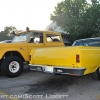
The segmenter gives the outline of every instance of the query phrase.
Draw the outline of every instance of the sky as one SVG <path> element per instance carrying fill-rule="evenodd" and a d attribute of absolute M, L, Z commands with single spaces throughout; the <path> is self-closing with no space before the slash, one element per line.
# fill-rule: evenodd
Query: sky
<path fill-rule="evenodd" d="M 64 0 L 0 0 L 0 31 L 3 31 L 4 29 L 4 27 L 9 26 L 13 26 L 17 28 L 17 30 L 25 30 L 27 26 L 28 27 L 31 29 L 36 30 L 45 30 L 45 28 L 53 21 L 50 21 L 50 14 L 55 10 L 54 7 L 57 6 L 57 3 L 62 1 Z"/>

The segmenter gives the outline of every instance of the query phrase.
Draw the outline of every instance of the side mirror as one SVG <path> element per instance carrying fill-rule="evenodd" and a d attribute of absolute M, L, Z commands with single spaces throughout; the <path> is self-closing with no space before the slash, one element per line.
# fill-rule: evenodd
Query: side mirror
<path fill-rule="evenodd" d="M 12 34 L 15 35 L 16 35 L 14 30 L 13 32 L 12 30 Z"/>
<path fill-rule="evenodd" d="M 15 31 L 10 32 L 14 35 L 19 36 L 21 35 L 15 33 Z"/>

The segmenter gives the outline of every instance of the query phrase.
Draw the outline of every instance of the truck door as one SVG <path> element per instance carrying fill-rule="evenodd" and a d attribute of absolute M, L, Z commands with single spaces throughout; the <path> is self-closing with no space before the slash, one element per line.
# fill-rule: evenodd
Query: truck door
<path fill-rule="evenodd" d="M 62 40 L 60 35 L 58 34 L 52 33 L 54 34 L 46 33 L 46 46 L 48 47 L 52 46 L 51 47 L 64 46 L 64 44 Z"/>
<path fill-rule="evenodd" d="M 45 47 L 44 42 L 44 37 L 43 32 L 32 32 L 32 33 L 28 42 L 28 52 L 29 54 L 31 50 L 37 48 L 44 48 Z"/>

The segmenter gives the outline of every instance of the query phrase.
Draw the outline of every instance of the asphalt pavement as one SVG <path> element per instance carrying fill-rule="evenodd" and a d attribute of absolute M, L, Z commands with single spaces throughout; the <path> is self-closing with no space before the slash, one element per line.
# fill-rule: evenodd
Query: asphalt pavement
<path fill-rule="evenodd" d="M 41 72 L 34 71 L 30 71 L 28 66 L 26 64 L 23 72 L 19 77 L 13 78 L 9 78 L 5 76 L 0 73 L 0 100 L 100 100 L 100 81 L 94 80 L 91 77 L 91 75 L 88 75 L 80 77 L 75 77 L 67 76 L 57 75 L 49 74 Z"/>

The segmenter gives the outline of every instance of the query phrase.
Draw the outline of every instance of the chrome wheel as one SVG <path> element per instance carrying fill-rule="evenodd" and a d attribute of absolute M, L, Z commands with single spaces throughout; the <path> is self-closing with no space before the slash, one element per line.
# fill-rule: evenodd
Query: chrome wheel
<path fill-rule="evenodd" d="M 14 73 L 18 72 L 18 71 L 20 68 L 20 66 L 18 62 L 17 61 L 13 61 L 9 64 L 9 68 L 10 72 Z"/>

